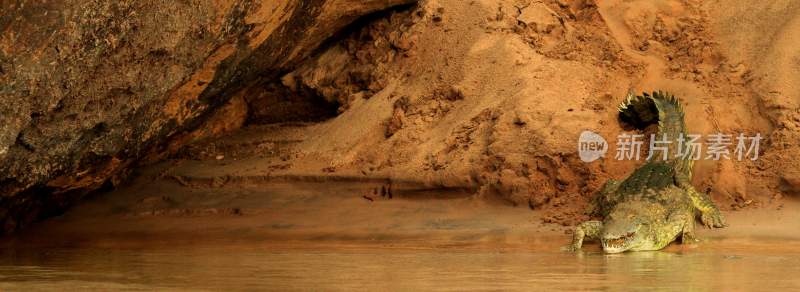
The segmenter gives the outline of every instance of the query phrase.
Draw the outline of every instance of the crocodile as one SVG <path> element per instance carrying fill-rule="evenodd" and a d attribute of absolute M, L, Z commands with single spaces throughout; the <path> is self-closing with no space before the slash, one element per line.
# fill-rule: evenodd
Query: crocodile
<path fill-rule="evenodd" d="M 644 164 L 621 182 L 610 178 L 590 204 L 590 215 L 602 217 L 602 221 L 586 221 L 578 225 L 573 235 L 573 242 L 567 249 L 575 251 L 581 249 L 584 239 L 599 240 L 605 253 L 616 253 L 631 251 L 660 250 L 680 237 L 681 243 L 689 243 L 697 241 L 693 231 L 698 214 L 703 225 L 709 228 L 721 228 L 727 226 L 720 211 L 707 194 L 696 190 L 691 184 L 694 153 L 686 133 L 683 108 L 675 96 L 666 92 L 656 91 L 651 94 L 645 93 L 639 95 L 629 94 L 619 107 L 619 116 L 622 121 L 642 129 L 651 124 L 658 122 L 658 132 L 655 137 L 658 141 L 662 141 L 668 146 L 659 148 L 669 154 L 650 155 Z"/>

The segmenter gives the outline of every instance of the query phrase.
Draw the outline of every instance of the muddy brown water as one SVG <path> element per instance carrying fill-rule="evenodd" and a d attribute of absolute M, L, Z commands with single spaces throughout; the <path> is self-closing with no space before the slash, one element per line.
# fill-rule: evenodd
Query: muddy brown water
<path fill-rule="evenodd" d="M 0 256 L 0 290 L 226 290 L 252 291 L 257 290 L 290 291 L 367 290 L 426 291 L 430 290 L 461 291 L 500 290 L 638 290 L 715 291 L 763 290 L 786 291 L 800 289 L 800 255 L 795 241 L 767 240 L 752 240 L 722 243 L 722 247 L 708 247 L 708 243 L 690 250 L 683 249 L 654 252 L 641 252 L 607 255 L 594 250 L 577 253 L 562 252 L 557 250 L 427 249 L 357 248 L 278 248 L 233 246 L 229 247 L 131 249 L 68 248 L 4 250 Z"/>
<path fill-rule="evenodd" d="M 673 244 L 663 251 L 603 255 L 597 243 L 588 242 L 581 253 L 562 252 L 559 248 L 570 241 L 569 227 L 543 224 L 540 212 L 490 203 L 469 196 L 397 190 L 394 200 L 372 194 L 378 185 L 320 184 L 304 183 L 273 183 L 212 188 L 187 189 L 172 183 L 145 183 L 85 202 L 62 216 L 44 222 L 17 236 L 0 241 L 0 290 L 66 290 L 107 291 L 111 290 L 208 291 L 450 291 L 520 290 L 527 291 L 621 290 L 712 291 L 769 290 L 780 291 L 800 290 L 800 237 L 796 232 L 800 218 L 800 202 L 785 200 L 760 208 L 726 213 L 730 227 L 720 230 L 697 230 L 702 242 L 690 245 Z M 148 210 L 200 210 L 196 212 L 142 212 Z M 240 208 L 241 213 L 205 212 Z M 364 200 L 365 195 L 374 196 L 374 200 Z"/>

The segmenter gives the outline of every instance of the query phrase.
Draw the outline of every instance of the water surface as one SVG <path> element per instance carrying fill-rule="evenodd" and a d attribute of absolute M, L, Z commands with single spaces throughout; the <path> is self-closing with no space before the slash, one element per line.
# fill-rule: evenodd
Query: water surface
<path fill-rule="evenodd" d="M 113 289 L 136 290 L 238 290 L 309 291 L 332 290 L 448 290 L 452 291 L 509 290 L 648 290 L 691 290 L 704 291 L 775 290 L 782 291 L 800 289 L 800 254 L 774 240 L 764 245 L 751 242 L 743 244 L 727 244 L 722 248 L 671 249 L 659 252 L 643 252 L 608 255 L 595 251 L 572 253 L 534 250 L 366 248 L 281 248 L 232 246 L 228 247 L 186 247 L 143 249 L 62 248 L 28 250 L 4 250 L 0 256 L 0 290 L 108 290 Z"/>

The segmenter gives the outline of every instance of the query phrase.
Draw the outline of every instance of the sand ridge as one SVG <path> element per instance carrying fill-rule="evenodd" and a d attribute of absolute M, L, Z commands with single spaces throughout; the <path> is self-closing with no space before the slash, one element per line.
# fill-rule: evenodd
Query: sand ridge
<path fill-rule="evenodd" d="M 625 178 L 641 161 L 616 161 L 612 152 L 603 160 L 584 164 L 577 155 L 576 140 L 583 130 L 595 131 L 614 144 L 619 133 L 638 134 L 618 121 L 615 107 L 629 91 L 667 90 L 679 97 L 685 108 L 690 134 L 760 134 L 765 137 L 758 161 L 700 161 L 696 164 L 695 187 L 709 193 L 726 210 L 766 205 L 796 189 L 794 148 L 790 142 L 796 131 L 794 98 L 771 98 L 769 92 L 792 89 L 787 74 L 771 74 L 775 67 L 761 64 L 764 58 L 747 58 L 731 53 L 744 43 L 731 41 L 723 28 L 746 11 L 717 10 L 701 1 L 511 1 L 499 0 L 465 1 L 432 0 L 376 20 L 333 45 L 281 81 L 294 90 L 311 90 L 340 105 L 338 117 L 292 130 L 304 137 L 286 149 L 278 169 L 272 161 L 246 158 L 215 176 L 258 176 L 266 173 L 310 176 L 331 175 L 410 181 L 434 187 L 456 187 L 476 189 L 476 196 L 530 208 L 549 215 L 550 221 L 571 224 L 582 219 L 586 201 L 610 178 Z M 770 43 L 751 47 L 774 46 L 773 54 L 780 54 L 793 35 L 783 28 Z M 258 127 L 249 127 L 244 133 L 258 132 Z"/>

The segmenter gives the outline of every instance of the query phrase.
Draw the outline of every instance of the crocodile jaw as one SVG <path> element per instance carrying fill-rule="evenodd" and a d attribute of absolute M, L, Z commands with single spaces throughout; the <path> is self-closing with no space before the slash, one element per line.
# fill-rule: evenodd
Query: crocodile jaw
<path fill-rule="evenodd" d="M 624 252 L 631 249 L 633 243 L 636 238 L 634 233 L 631 233 L 615 238 L 602 238 L 601 242 L 604 252 L 609 253 L 619 253 Z"/>
<path fill-rule="evenodd" d="M 624 247 L 611 247 L 603 245 L 603 251 L 606 253 L 612 254 L 617 253 L 621 253 L 627 251 L 628 249 Z"/>

